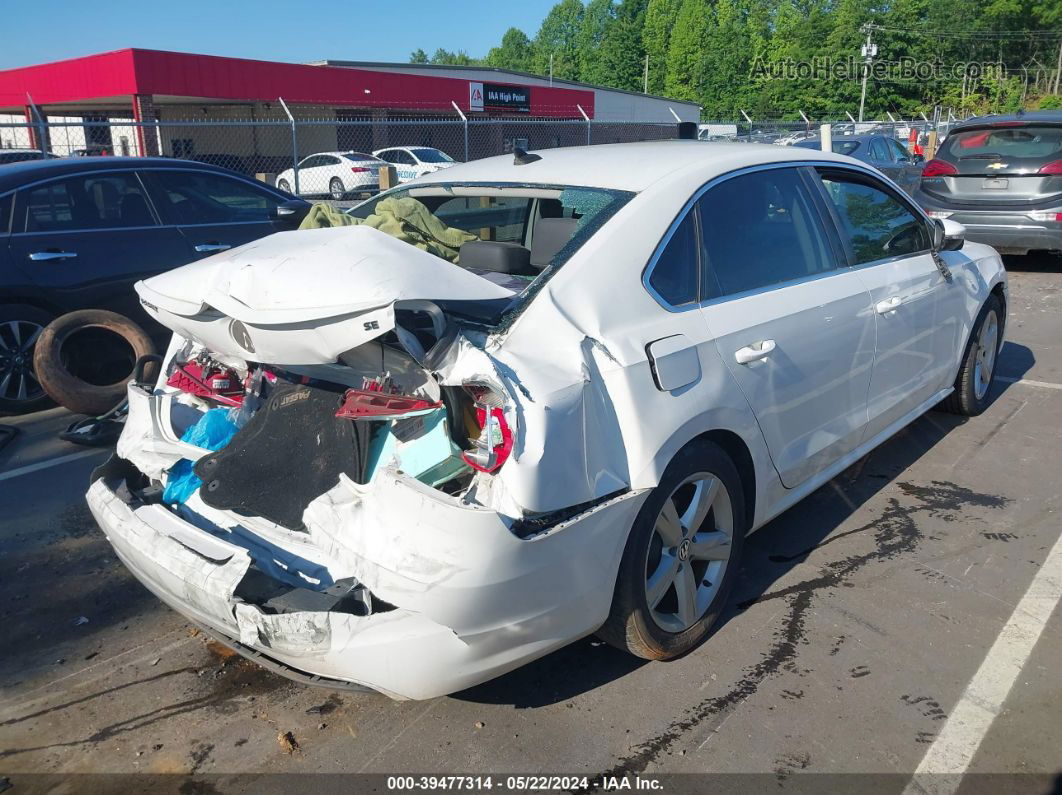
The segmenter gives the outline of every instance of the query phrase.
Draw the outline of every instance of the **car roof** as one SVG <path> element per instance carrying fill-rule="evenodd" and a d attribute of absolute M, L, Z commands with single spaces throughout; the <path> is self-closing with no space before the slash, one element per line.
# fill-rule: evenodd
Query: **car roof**
<path fill-rule="evenodd" d="M 1001 123 L 1043 123 L 1062 124 L 1062 110 L 1034 110 L 1008 114 L 1000 114 L 969 118 L 952 125 L 951 133 L 968 127 L 978 127 Z"/>
<path fill-rule="evenodd" d="M 193 169 L 233 175 L 248 180 L 247 176 L 231 170 L 201 162 L 172 158 L 150 157 L 108 157 L 62 158 L 24 161 L 4 165 L 0 170 L 0 194 L 28 183 L 69 174 L 135 168 L 164 168 Z"/>
<path fill-rule="evenodd" d="M 371 153 L 359 150 L 342 150 L 340 151 L 330 151 L 313 153 L 301 159 L 305 160 L 308 157 L 321 155 L 342 156 L 355 154 L 358 155 L 367 155 L 370 157 L 374 156 Z"/>
<path fill-rule="evenodd" d="M 812 159 L 845 163 L 856 162 L 850 157 L 819 151 L 812 157 L 807 150 L 765 144 L 714 142 L 684 139 L 544 149 L 536 152 L 542 159 L 523 165 L 516 165 L 512 154 L 490 157 L 464 163 L 418 178 L 416 184 L 460 182 L 499 182 L 581 186 L 638 192 L 659 181 L 677 181 L 692 170 L 697 170 L 705 180 L 746 166 Z"/>

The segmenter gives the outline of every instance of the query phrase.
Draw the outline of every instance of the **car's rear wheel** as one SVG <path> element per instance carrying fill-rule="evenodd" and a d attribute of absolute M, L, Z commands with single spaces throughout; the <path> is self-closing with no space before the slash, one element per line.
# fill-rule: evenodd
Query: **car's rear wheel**
<path fill-rule="evenodd" d="M 940 408 L 951 413 L 967 416 L 980 415 L 989 405 L 989 392 L 1002 342 L 1003 319 L 1001 301 L 993 293 L 985 303 L 974 326 L 954 386 L 954 391 L 940 404 Z"/>
<path fill-rule="evenodd" d="M 738 567 L 746 528 L 741 480 L 731 459 L 716 445 L 703 440 L 686 446 L 673 460 L 635 519 L 621 562 L 610 615 L 598 633 L 604 641 L 645 659 L 668 659 L 684 654 L 705 640 L 726 603 Z"/>
<path fill-rule="evenodd" d="M 329 190 L 331 197 L 335 200 L 342 200 L 346 194 L 346 192 L 342 182 L 339 178 L 332 178 L 329 184 Z"/>
<path fill-rule="evenodd" d="M 291 187 L 287 180 L 282 179 L 277 182 L 277 188 L 285 192 L 291 193 Z"/>
<path fill-rule="evenodd" d="M 33 363 L 33 357 L 37 341 L 44 328 L 53 318 L 48 312 L 29 305 L 11 304 L 0 306 L 0 411 L 7 413 L 24 413 L 47 406 L 49 401 L 36 375 Z"/>

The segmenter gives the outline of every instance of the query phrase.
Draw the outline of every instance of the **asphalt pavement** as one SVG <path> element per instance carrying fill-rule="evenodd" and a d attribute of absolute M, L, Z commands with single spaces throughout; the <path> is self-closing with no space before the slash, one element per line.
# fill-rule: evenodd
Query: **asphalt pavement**
<path fill-rule="evenodd" d="M 699 788 L 708 772 L 740 791 L 881 785 L 882 791 L 1053 791 L 1062 770 L 1062 610 L 1056 604 L 1062 469 L 1062 258 L 1008 258 L 1012 289 L 1009 321 L 989 411 L 971 421 L 933 411 L 751 537 L 731 605 L 710 641 L 682 659 L 666 663 L 640 662 L 589 637 L 493 682 L 445 698 L 399 703 L 375 694 L 338 693 L 295 684 L 228 653 L 151 596 L 119 565 L 83 502 L 89 472 L 107 453 L 68 445 L 54 435 L 72 420 L 61 408 L 1 421 L 21 431 L 0 453 L 0 774 L 25 790 L 46 789 L 42 774 L 113 773 L 183 774 L 196 791 L 261 791 L 268 779 L 239 777 L 243 773 L 561 774 L 588 777 L 591 790 L 606 778 L 666 775 L 664 789 Z M 910 778 L 943 760 L 960 759 L 966 778 Z"/>

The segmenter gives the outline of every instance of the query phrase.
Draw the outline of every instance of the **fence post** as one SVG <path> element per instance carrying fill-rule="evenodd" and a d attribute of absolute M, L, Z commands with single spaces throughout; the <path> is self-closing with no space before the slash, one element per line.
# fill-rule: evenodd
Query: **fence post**
<path fill-rule="evenodd" d="M 581 105 L 577 104 L 577 108 L 586 122 L 586 145 L 590 146 L 592 142 L 591 135 L 591 121 Z"/>
<path fill-rule="evenodd" d="M 292 145 L 294 193 L 296 196 L 300 195 L 298 159 L 297 138 L 297 133 L 295 120 L 282 97 L 277 97 L 290 121 Z"/>
<path fill-rule="evenodd" d="M 39 147 L 43 156 L 47 154 L 47 145 L 46 124 L 36 105 L 33 101 L 31 95 L 27 92 L 26 96 L 30 107 L 36 119 L 37 135 Z"/>
<path fill-rule="evenodd" d="M 455 101 L 452 101 L 451 104 L 462 120 L 463 124 L 464 150 L 464 162 L 469 162 L 469 149 L 468 126 L 468 122 L 467 118 Z"/>

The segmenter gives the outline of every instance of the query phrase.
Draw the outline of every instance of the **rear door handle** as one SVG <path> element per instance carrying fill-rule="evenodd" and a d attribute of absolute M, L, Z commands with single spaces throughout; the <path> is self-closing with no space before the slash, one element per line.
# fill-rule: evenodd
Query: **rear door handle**
<path fill-rule="evenodd" d="M 70 252 L 50 250 L 30 253 L 29 258 L 33 261 L 46 261 L 68 259 L 77 257 L 77 252 Z"/>
<path fill-rule="evenodd" d="M 775 350 L 776 344 L 774 340 L 763 340 L 741 348 L 735 352 L 735 359 L 740 364 L 745 364 L 766 358 L 769 354 Z"/>
<path fill-rule="evenodd" d="M 894 296 L 876 303 L 875 309 L 878 314 L 885 314 L 895 310 L 902 305 L 903 301 L 899 296 Z"/>
<path fill-rule="evenodd" d="M 224 251 L 233 247 L 229 244 L 222 244 L 215 242 L 210 242 L 208 243 L 203 243 L 199 244 L 194 247 L 196 252 L 204 253 Z"/>

